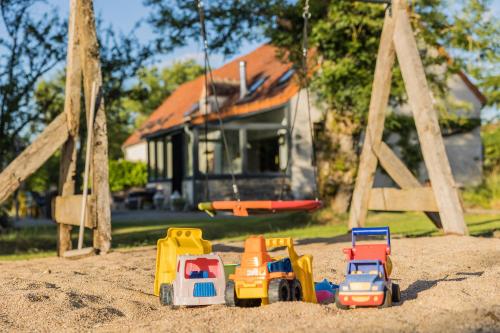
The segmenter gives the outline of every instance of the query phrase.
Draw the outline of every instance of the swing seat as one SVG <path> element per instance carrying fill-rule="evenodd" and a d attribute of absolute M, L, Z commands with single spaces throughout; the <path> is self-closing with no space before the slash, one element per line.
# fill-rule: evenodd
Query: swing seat
<path fill-rule="evenodd" d="M 213 216 L 216 211 L 232 211 L 234 216 L 249 216 L 249 210 L 255 211 L 270 211 L 274 212 L 295 211 L 311 211 L 319 208 L 322 206 L 322 202 L 317 200 L 291 200 L 285 201 L 260 200 L 256 201 L 223 201 L 203 202 L 198 205 L 199 210 L 207 212 L 209 215 Z"/>

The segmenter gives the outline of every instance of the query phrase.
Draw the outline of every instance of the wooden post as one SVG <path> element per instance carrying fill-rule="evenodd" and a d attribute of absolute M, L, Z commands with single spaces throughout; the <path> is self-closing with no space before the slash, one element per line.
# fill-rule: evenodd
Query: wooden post
<path fill-rule="evenodd" d="M 77 28 L 76 0 L 70 0 L 70 13 L 68 25 L 68 41 L 65 94 L 64 112 L 66 116 L 69 135 L 68 139 L 62 148 L 61 154 L 60 167 L 59 192 L 61 196 L 69 196 L 75 194 L 75 182 L 77 155 L 76 147 L 78 139 L 80 112 L 81 82 L 82 78 L 79 51 L 79 38 Z M 72 246 L 71 241 L 71 232 L 72 226 L 60 223 L 58 223 L 58 255 L 62 256 L 64 252 L 71 250 Z"/>
<path fill-rule="evenodd" d="M 0 173 L 0 203 L 16 190 L 23 181 L 32 174 L 58 149 L 64 144 L 62 149 L 59 184 L 60 202 L 59 207 L 79 199 L 75 195 L 76 147 L 78 135 L 80 112 L 81 83 L 83 74 L 87 110 L 90 110 L 91 90 L 92 82 L 96 83 L 98 87 L 102 87 L 102 79 L 92 0 L 70 0 L 70 15 L 68 33 L 68 44 L 65 103 L 64 110 L 52 123 L 48 125 L 37 139 Z M 95 120 L 92 163 L 92 185 L 95 208 L 91 209 L 93 219 L 85 225 L 95 226 L 94 220 L 98 225 L 94 230 L 94 247 L 102 253 L 106 253 L 110 250 L 111 230 L 110 197 L 108 174 L 108 149 L 106 119 L 103 100 L 101 96 L 98 103 Z M 62 254 L 71 248 L 70 232 L 72 220 L 67 220 L 59 217 L 58 236 L 58 255 Z"/>
<path fill-rule="evenodd" d="M 406 8 L 397 8 L 394 14 L 398 16 L 394 37 L 394 42 L 410 105 L 412 109 L 424 159 L 440 213 L 444 231 L 448 233 L 467 234 L 467 230 L 464 219 L 459 194 L 454 181 L 442 138 L 437 114 L 433 107 L 432 97 L 428 86 L 424 70 L 410 24 Z"/>
<path fill-rule="evenodd" d="M 81 59 L 83 71 L 85 98 L 87 114 L 89 114 L 91 97 L 91 91 L 93 82 L 95 82 L 99 88 L 98 106 L 96 108 L 96 112 L 94 132 L 93 155 L 91 167 L 92 173 L 92 191 L 96 198 L 96 206 L 97 230 L 94 231 L 94 248 L 98 249 L 103 254 L 109 251 L 111 244 L 111 226 L 110 195 L 108 175 L 108 150 L 106 116 L 105 114 L 104 103 L 101 92 L 102 82 L 102 77 L 99 56 L 99 49 L 95 26 L 95 19 L 92 0 L 77 0 L 78 13 L 80 16 L 78 20 L 78 29 L 82 46 Z"/>
<path fill-rule="evenodd" d="M 356 182 L 350 209 L 349 228 L 364 226 L 367 212 L 370 193 L 373 183 L 377 165 L 377 158 L 372 147 L 376 147 L 381 143 L 385 119 L 385 113 L 389 98 L 392 74 L 392 69 L 395 58 L 395 50 L 392 42 L 395 24 L 394 19 L 387 10 L 385 18 L 378 52 L 369 110 L 368 123 L 359 165 Z"/>

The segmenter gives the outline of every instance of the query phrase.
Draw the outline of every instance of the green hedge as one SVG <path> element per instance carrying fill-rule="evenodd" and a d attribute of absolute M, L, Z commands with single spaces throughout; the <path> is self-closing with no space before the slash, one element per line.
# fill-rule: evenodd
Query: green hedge
<path fill-rule="evenodd" d="M 124 160 L 110 160 L 109 165 L 109 176 L 110 188 L 112 192 L 120 191 L 132 187 L 136 187 L 145 186 L 147 182 L 147 165 L 142 162 L 132 162 Z"/>

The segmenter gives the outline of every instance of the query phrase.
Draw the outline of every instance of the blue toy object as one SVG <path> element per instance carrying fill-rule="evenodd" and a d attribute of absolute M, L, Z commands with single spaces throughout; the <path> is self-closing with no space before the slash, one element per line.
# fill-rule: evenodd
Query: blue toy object
<path fill-rule="evenodd" d="M 199 282 L 194 284 L 193 295 L 193 297 L 212 297 L 216 296 L 216 292 L 215 287 L 213 282 Z"/>
<path fill-rule="evenodd" d="M 335 299 L 335 294 L 336 290 L 340 287 L 337 285 L 332 283 L 326 279 L 322 280 L 324 281 L 319 282 L 315 282 L 315 290 L 318 303 L 325 304 L 329 303 L 333 303 Z"/>
<path fill-rule="evenodd" d="M 188 278 L 193 279 L 208 278 L 209 276 L 209 272 L 205 270 L 201 270 L 203 271 L 191 271 Z"/>
<path fill-rule="evenodd" d="M 284 272 L 286 273 L 293 272 L 293 271 L 290 258 L 285 258 L 280 260 L 274 261 L 268 263 L 267 266 L 269 273 L 278 272 Z"/>
<path fill-rule="evenodd" d="M 319 282 L 315 282 L 315 290 L 318 291 L 329 291 L 333 293 L 335 292 L 335 290 L 339 288 L 339 286 L 335 284 L 334 284 L 326 279 L 322 280 L 324 281 Z"/>
<path fill-rule="evenodd" d="M 390 238 L 390 231 L 389 227 L 385 226 L 387 227 L 381 227 L 359 228 L 353 228 L 352 231 L 352 245 L 353 249 L 355 247 L 356 239 L 357 236 L 385 236 L 387 243 L 387 247 L 389 248 L 391 247 Z"/>

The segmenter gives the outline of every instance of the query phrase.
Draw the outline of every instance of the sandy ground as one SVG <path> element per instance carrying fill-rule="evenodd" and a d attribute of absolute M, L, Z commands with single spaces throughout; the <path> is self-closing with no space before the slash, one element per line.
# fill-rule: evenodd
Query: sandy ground
<path fill-rule="evenodd" d="M 103 256 L 70 261 L 55 258 L 15 262 L 0 262 L 0 331 L 112 331 L 239 332 L 390 332 L 394 331 L 417 332 L 500 332 L 500 239 L 447 236 L 443 237 L 393 240 L 393 278 L 401 285 L 403 301 L 389 309 L 356 309 L 345 311 L 339 310 L 334 306 L 303 303 L 280 303 L 258 308 L 228 308 L 222 305 L 199 308 L 183 308 L 175 310 L 160 306 L 157 298 L 152 295 L 154 276 L 155 250 L 150 248 L 125 252 L 116 252 Z M 337 283 L 343 278 L 345 263 L 341 249 L 349 245 L 345 236 L 334 239 L 313 239 L 298 241 L 297 252 L 313 254 L 315 280 L 319 281 L 325 277 Z M 226 262 L 237 262 L 241 251 L 241 242 L 213 246 Z"/>

